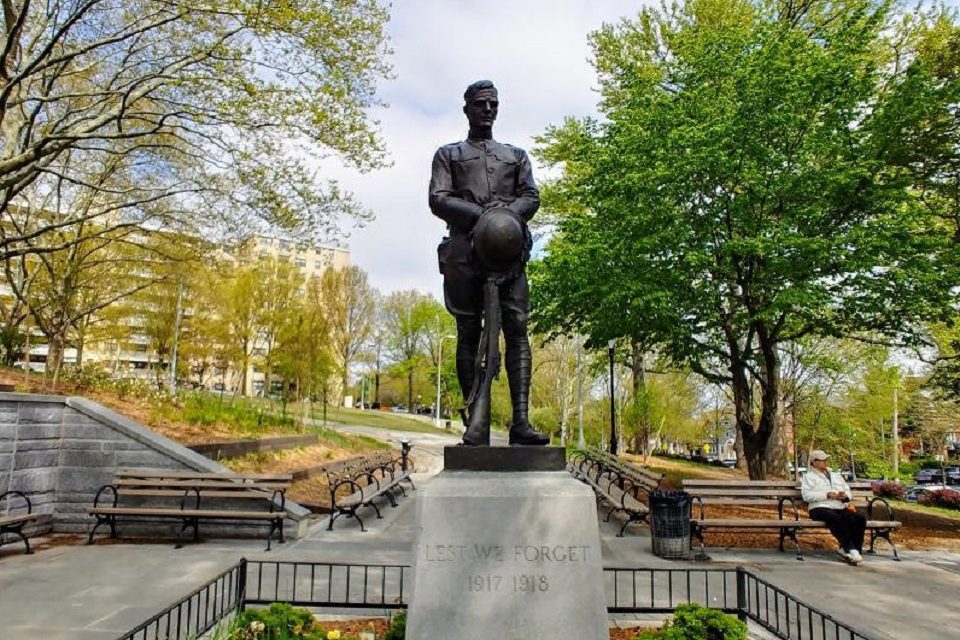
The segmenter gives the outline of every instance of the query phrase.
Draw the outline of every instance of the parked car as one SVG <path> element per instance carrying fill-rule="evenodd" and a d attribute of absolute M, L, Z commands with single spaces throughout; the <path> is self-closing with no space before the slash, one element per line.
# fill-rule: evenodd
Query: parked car
<path fill-rule="evenodd" d="M 397 413 L 408 413 L 408 408 L 404 405 L 397 405 L 392 408 L 392 412 Z"/>
<path fill-rule="evenodd" d="M 906 489 L 905 498 L 906 502 L 917 502 L 921 495 L 928 492 L 940 491 L 944 490 L 960 494 L 954 487 L 949 487 L 942 484 L 919 484 L 911 486 Z"/>
<path fill-rule="evenodd" d="M 929 484 L 933 483 L 940 484 L 944 484 L 944 476 L 942 470 L 938 468 L 931 468 L 927 469 L 921 469 L 914 477 L 915 482 L 919 484 Z M 946 468 L 946 484 L 951 485 L 960 485 L 960 466 L 953 465 Z"/>

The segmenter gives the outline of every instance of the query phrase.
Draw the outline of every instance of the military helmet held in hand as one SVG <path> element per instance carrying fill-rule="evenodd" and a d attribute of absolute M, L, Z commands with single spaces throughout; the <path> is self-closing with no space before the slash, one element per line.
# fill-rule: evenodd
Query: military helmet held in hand
<path fill-rule="evenodd" d="M 504 207 L 493 207 L 482 214 L 472 231 L 474 253 L 480 265 L 489 272 L 506 274 L 521 265 L 525 248 L 526 239 L 522 221 L 516 213 Z"/>

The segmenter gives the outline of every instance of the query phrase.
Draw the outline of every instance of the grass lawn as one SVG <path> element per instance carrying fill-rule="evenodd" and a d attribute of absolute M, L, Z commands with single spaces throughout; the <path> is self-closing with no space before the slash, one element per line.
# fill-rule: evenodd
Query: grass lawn
<path fill-rule="evenodd" d="M 901 501 L 891 500 L 891 506 L 895 509 L 901 509 L 936 515 L 950 518 L 955 520 L 960 521 L 960 510 L 929 506 Z"/>
<path fill-rule="evenodd" d="M 326 417 L 328 422 L 410 432 L 427 433 L 445 433 L 444 429 L 436 429 L 433 424 L 400 414 L 370 410 L 351 409 L 339 407 L 327 407 Z M 315 421 L 322 421 L 323 417 L 322 408 L 315 408 L 313 415 Z"/>

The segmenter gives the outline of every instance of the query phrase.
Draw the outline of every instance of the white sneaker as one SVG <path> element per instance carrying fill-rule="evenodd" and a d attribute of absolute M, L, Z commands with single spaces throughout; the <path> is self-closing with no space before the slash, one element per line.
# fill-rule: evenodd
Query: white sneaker
<path fill-rule="evenodd" d="M 860 553 L 856 550 L 850 550 L 847 555 L 850 563 L 854 565 L 859 565 L 862 561 L 862 557 Z"/>
<path fill-rule="evenodd" d="M 838 548 L 836 552 L 839 557 L 843 560 L 847 562 L 849 562 L 850 561 L 850 557 L 847 551 L 841 548 Z"/>

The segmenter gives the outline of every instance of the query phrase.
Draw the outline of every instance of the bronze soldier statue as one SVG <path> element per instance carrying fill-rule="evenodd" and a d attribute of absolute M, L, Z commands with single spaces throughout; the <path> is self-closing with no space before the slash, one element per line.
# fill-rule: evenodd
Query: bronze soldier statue
<path fill-rule="evenodd" d="M 485 387 L 486 398 L 476 396 L 485 392 L 477 377 L 482 369 L 477 364 L 485 322 L 493 341 L 484 340 L 497 355 L 485 359 L 487 377 L 499 368 L 498 326 L 502 325 L 506 348 L 505 360 L 513 413 L 509 436 L 510 445 L 547 445 L 550 437 L 532 428 L 528 420 L 528 403 L 531 374 L 531 352 L 527 331 L 529 299 L 525 265 L 532 243 L 527 224 L 539 207 L 539 193 L 533 178 L 530 162 L 525 150 L 495 141 L 492 136 L 492 128 L 498 113 L 498 93 L 492 82 L 484 80 L 473 83 L 465 90 L 463 110 L 469 122 L 469 132 L 466 140 L 439 148 L 433 159 L 428 203 L 432 212 L 447 223 L 449 234 L 438 247 L 440 269 L 444 276 L 445 305 L 458 324 L 456 361 L 458 380 L 468 406 L 467 427 L 463 440 L 464 445 L 489 445 L 489 384 Z M 504 266 L 488 255 L 487 259 L 476 253 L 482 243 L 473 235 L 482 229 L 487 247 L 499 248 L 517 238 L 519 247 L 514 264 Z M 487 310 L 499 307 L 499 314 L 488 311 L 494 318 L 484 319 L 485 287 L 487 292 Z"/>

